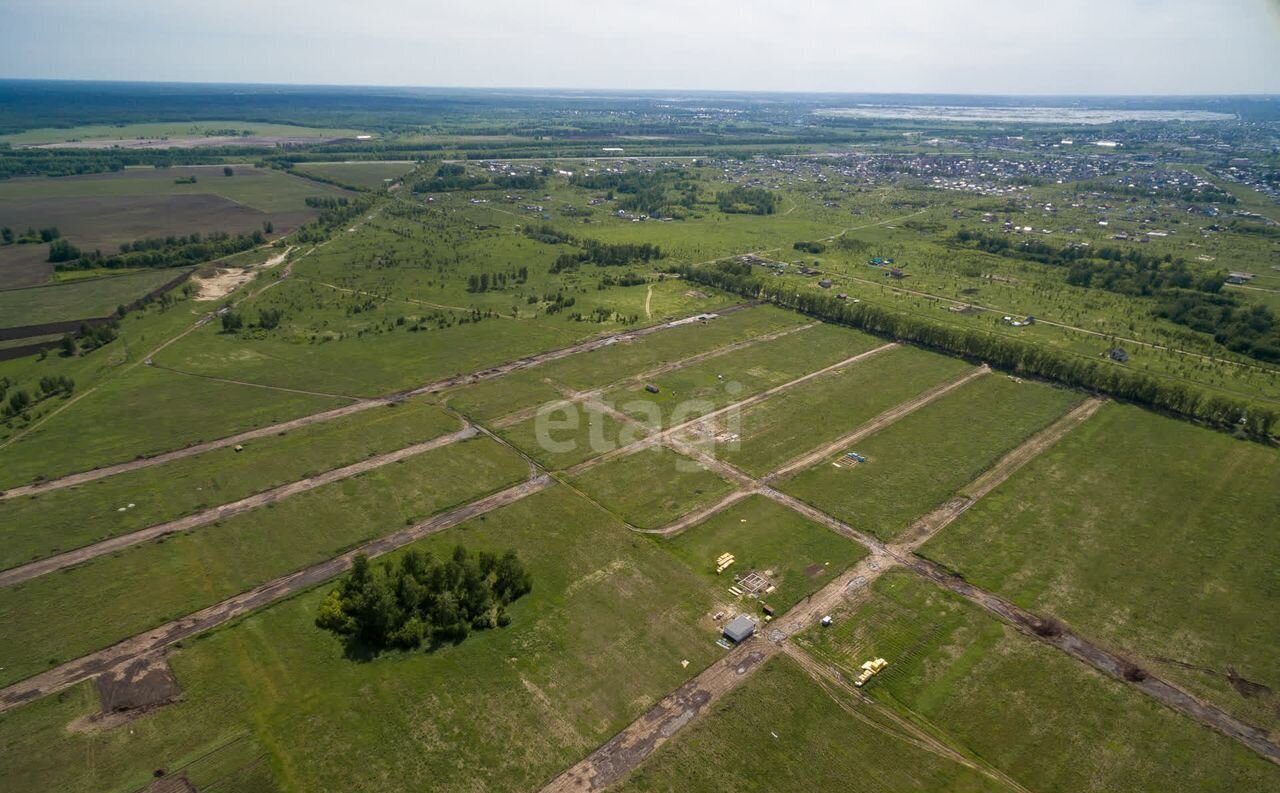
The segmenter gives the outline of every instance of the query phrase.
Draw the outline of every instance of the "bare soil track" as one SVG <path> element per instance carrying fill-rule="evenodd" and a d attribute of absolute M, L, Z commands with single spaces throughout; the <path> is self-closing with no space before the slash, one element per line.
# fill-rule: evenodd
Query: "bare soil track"
<path fill-rule="evenodd" d="M 865 546 L 870 554 L 767 626 L 766 640 L 775 650 L 761 649 L 760 637 L 748 641 L 664 700 L 614 738 L 549 783 L 542 793 L 602 790 L 626 775 L 656 748 L 706 710 L 707 706 L 744 681 L 747 674 L 730 675 L 725 671 L 750 653 L 757 665 L 778 651 L 803 654 L 785 643 L 788 638 L 865 593 L 869 585 L 887 569 L 902 566 L 974 602 L 1033 638 L 1046 642 L 1102 672 L 1134 686 L 1179 713 L 1240 742 L 1262 756 L 1280 765 L 1280 748 L 1265 731 L 1245 723 L 1137 667 L 1131 661 L 1080 638 L 1056 620 L 1040 617 L 950 574 L 941 567 L 914 554 L 914 550 L 1097 411 L 1104 400 L 1090 398 L 1015 449 L 961 490 L 960 494 L 919 520 L 894 545 L 888 545 L 798 500 L 768 486 L 765 479 L 653 533 L 673 534 L 756 491 Z M 974 766 L 944 746 L 939 751 L 1021 792 L 1026 789 L 997 769 Z M 878 429 L 911 410 L 901 410 L 919 397 L 872 420 L 869 426 Z M 746 474 L 725 463 L 712 459 L 718 472 L 739 483 Z M 943 387 L 948 390 L 985 371 L 985 367 Z M 813 462 L 830 453 L 826 446 L 823 454 L 810 453 L 799 459 Z M 873 432 L 858 430 L 857 438 Z M 661 440 L 671 446 L 669 433 Z"/>
<path fill-rule="evenodd" d="M 0 587 L 10 586 L 160 537 L 201 527 L 260 507 L 279 502 L 294 495 L 365 473 L 369 471 L 473 437 L 478 434 L 474 427 L 468 426 L 455 432 L 296 481 L 226 504 L 164 523 L 158 524 L 0 572 Z"/>
<path fill-rule="evenodd" d="M 704 313 L 645 328 L 601 336 L 567 347 L 518 359 L 468 374 L 457 375 L 432 382 L 408 391 L 382 397 L 366 399 L 351 404 L 229 436 L 150 456 L 11 489 L 0 494 L 0 500 L 35 494 L 77 485 L 125 472 L 160 464 L 318 423 L 325 422 L 415 396 L 437 393 L 446 389 L 494 378 L 570 356 L 688 324 Z M 719 309 L 715 315 L 723 315 L 755 305 L 751 302 Z M 211 313 L 182 335 L 209 321 Z"/>
<path fill-rule="evenodd" d="M 202 610 L 78 659 L 63 664 L 0 690 L 0 713 L 94 677 L 145 654 L 221 625 L 255 610 L 313 587 L 350 569 L 356 555 L 361 553 L 374 557 L 396 550 L 418 540 L 546 489 L 554 482 L 549 477 L 540 476 L 428 519 L 415 525 L 365 544 L 345 554 L 271 581 Z"/>

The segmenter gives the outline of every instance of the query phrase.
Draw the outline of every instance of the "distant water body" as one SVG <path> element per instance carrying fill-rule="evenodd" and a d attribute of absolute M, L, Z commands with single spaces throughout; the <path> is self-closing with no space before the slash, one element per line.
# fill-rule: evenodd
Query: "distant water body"
<path fill-rule="evenodd" d="M 1233 114 L 1196 110 L 1144 110 L 1075 108 L 1071 107 L 995 107 L 862 104 L 846 108 L 832 108 L 816 111 L 817 114 L 850 118 L 971 122 L 1041 123 L 1050 124 L 1088 124 L 1099 125 L 1123 121 L 1229 121 L 1237 118 Z"/>

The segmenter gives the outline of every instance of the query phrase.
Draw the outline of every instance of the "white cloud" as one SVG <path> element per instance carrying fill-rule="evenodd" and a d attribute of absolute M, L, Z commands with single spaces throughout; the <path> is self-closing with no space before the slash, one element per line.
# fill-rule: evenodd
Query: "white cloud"
<path fill-rule="evenodd" d="M 1280 20 L 1273 0 L 1071 0 L 1050 4 L 1010 0 L 889 0 L 765 2 L 761 0 L 673 0 L 572 2 L 568 0 L 475 0 L 466 3 L 398 0 L 219 0 L 41 0 L 37 3 L 0 0 L 0 73 L 4 76 L 363 84 L 1007 93 L 1243 93 L 1280 91 Z"/>

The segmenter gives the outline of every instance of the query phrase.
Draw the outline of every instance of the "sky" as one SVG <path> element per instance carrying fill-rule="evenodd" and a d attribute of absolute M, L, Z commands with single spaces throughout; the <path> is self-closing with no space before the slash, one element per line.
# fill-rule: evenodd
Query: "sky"
<path fill-rule="evenodd" d="M 1280 0 L 736 0 L 466 0 L 0 0 L 0 77 L 360 85 L 1020 94 L 1209 94 L 1280 93 Z"/>

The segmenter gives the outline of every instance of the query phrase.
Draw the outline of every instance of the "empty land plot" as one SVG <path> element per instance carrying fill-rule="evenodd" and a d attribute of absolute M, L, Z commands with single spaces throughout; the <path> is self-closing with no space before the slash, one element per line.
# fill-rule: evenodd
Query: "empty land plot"
<path fill-rule="evenodd" d="M 112 277 L 29 288 L 0 291 L 0 327 L 15 327 L 106 316 L 112 314 L 119 306 L 137 300 L 182 273 L 181 269 L 159 269 Z"/>
<path fill-rule="evenodd" d="M 814 628 L 796 639 L 802 647 L 849 676 L 866 660 L 883 656 L 890 665 L 862 690 L 877 701 L 898 711 L 948 744 L 991 765 L 1036 793 L 1137 793 L 1155 790 L 1235 791 L 1280 789 L 1280 769 L 1229 739 L 1197 724 L 1116 680 L 1103 675 L 995 620 L 976 606 L 907 573 L 890 571 L 873 584 L 870 601 L 838 617 L 832 628 Z"/>
<path fill-rule="evenodd" d="M 593 467 L 572 480 L 573 485 L 633 526 L 650 529 L 658 528 L 695 509 L 709 505 L 732 491 L 733 485 L 699 463 L 664 447 L 651 447 Z"/>
<path fill-rule="evenodd" d="M 1102 642 L 1234 714 L 1274 732 L 1280 728 L 1280 657 L 1275 650 L 1280 633 L 1280 592 L 1276 585 L 1280 559 L 1280 537 L 1275 530 L 1280 508 L 1280 454 L 1275 450 L 1126 406 L 1109 404 L 924 546 L 921 553 L 956 570 L 974 584 L 1000 593 L 1022 606 L 1062 618 L 1084 635 Z"/>
<path fill-rule="evenodd" d="M 1051 423 L 1082 398 L 1074 392 L 1029 382 L 1018 383 L 995 372 L 967 384 L 859 443 L 854 450 L 867 458 L 867 462 L 845 464 L 843 455 L 821 462 L 779 486 L 783 490 L 860 529 L 889 541 L 914 520 L 952 495 L 1029 436 Z"/>
<path fill-rule="evenodd" d="M 281 789 L 374 792 L 393 787 L 444 791 L 533 790 L 624 727 L 694 672 L 722 655 L 710 627 L 698 624 L 713 602 L 703 582 L 677 562 L 568 489 L 557 486 L 414 545 L 442 557 L 458 542 L 475 551 L 516 551 L 532 576 L 534 590 L 511 606 L 509 627 L 473 633 L 464 643 L 430 652 L 391 652 L 372 660 L 348 658 L 339 639 L 313 625 L 317 607 L 330 587 L 324 586 L 273 606 L 173 651 L 169 659 L 183 691 L 183 699 L 110 733 L 88 734 L 68 731 L 65 725 L 97 707 L 86 685 L 0 715 L 0 772 L 15 789 L 127 793 L 145 785 L 156 767 L 175 768 L 246 732 L 267 748 Z"/>
<path fill-rule="evenodd" d="M 54 265 L 48 262 L 48 246 L 28 244 L 22 245 L 13 244 L 0 246 L 0 290 L 18 289 L 42 285 L 50 281 L 54 272 Z"/>
<path fill-rule="evenodd" d="M 21 200 L 90 198 L 105 199 L 143 196 L 160 197 L 169 196 L 216 195 L 266 213 L 305 212 L 305 198 L 314 196 L 350 194 L 340 188 L 321 184 L 272 169 L 261 169 L 246 165 L 233 165 L 234 176 L 225 177 L 220 166 L 211 167 L 187 166 L 158 169 L 128 169 L 118 172 L 77 176 L 9 179 L 0 183 L 0 198 Z M 194 176 L 195 182 L 178 183 Z"/>
<path fill-rule="evenodd" d="M 647 434 L 644 429 L 621 421 L 609 413 L 583 406 L 573 406 L 562 412 L 558 411 L 552 418 L 537 416 L 507 428 L 499 429 L 498 434 L 545 467 L 553 471 L 563 470 L 633 442 Z"/>
<path fill-rule="evenodd" d="M 802 324 L 804 317 L 767 306 L 735 311 L 705 322 L 694 322 L 631 340 L 620 340 L 601 349 L 575 355 L 497 380 L 480 383 L 451 391 L 448 398 L 450 406 L 481 420 L 494 419 L 523 408 L 560 400 L 564 395 L 558 386 L 579 390 L 589 390 L 715 349 Z"/>
<path fill-rule="evenodd" d="M 355 188 L 376 189 L 385 188 L 388 182 L 403 176 L 415 167 L 415 163 L 410 161 L 390 162 L 369 161 L 365 162 L 302 163 L 295 166 L 295 170 L 305 175 L 313 175 Z"/>
<path fill-rule="evenodd" d="M 843 707 L 791 659 L 782 655 L 771 660 L 739 689 L 730 693 L 710 712 L 660 748 L 616 788 L 621 793 L 685 790 L 737 792 L 761 789 L 764 779 L 768 790 L 789 793 L 836 790 L 876 792 L 923 790 L 968 793 L 1005 791 L 1004 787 L 957 763 L 906 742 L 896 733 L 901 729 L 878 722 L 875 711 L 840 691 L 834 695 L 845 699 Z M 861 719 L 848 712 L 846 708 L 858 710 Z"/>
<path fill-rule="evenodd" d="M 394 325 L 399 316 L 432 314 L 432 310 L 385 304 L 353 317 L 346 309 L 375 301 L 359 295 L 347 295 L 292 277 L 258 298 L 241 302 L 238 310 L 248 319 L 256 318 L 264 309 L 279 308 L 284 314 L 279 328 L 265 333 L 223 334 L 213 322 L 158 353 L 156 362 L 190 373 L 243 380 L 282 387 L 371 396 L 412 388 L 440 378 L 475 371 L 537 353 L 569 345 L 589 335 L 590 328 L 558 318 L 523 319 L 517 327 L 511 320 L 493 318 L 416 332 Z"/>
<path fill-rule="evenodd" d="M 632 342 L 621 342 L 600 350 L 567 359 L 548 371 L 556 380 L 576 389 L 583 390 L 603 386 L 617 379 L 617 372 L 638 373 L 680 360 L 702 352 L 769 333 L 806 324 L 809 320 L 799 314 L 770 306 L 758 306 L 704 321 L 697 321 Z"/>
<path fill-rule="evenodd" d="M 109 381 L 0 452 L 0 488 L 28 483 L 36 479 L 55 477 L 168 450 L 348 404 L 347 400 L 269 390 L 187 376 L 150 367 L 138 367 Z"/>
<path fill-rule="evenodd" d="M 119 474 L 72 488 L 0 502 L 0 570 L 181 517 L 326 471 L 433 438 L 460 427 L 458 421 L 430 403 L 418 398 L 393 407 L 364 411 L 347 417 L 250 442 L 239 452 L 227 447 L 170 463 Z"/>
<path fill-rule="evenodd" d="M 1 136 L 0 141 L 17 146 L 35 146 L 60 143 L 77 143 L 92 147 L 99 147 L 117 143 L 132 144 L 169 142 L 175 146 L 207 138 L 218 142 L 210 145 L 223 145 L 225 139 L 242 139 L 246 145 L 265 145 L 275 138 L 308 138 L 315 139 L 353 137 L 359 134 L 356 130 L 297 126 L 289 124 L 264 123 L 241 120 L 202 120 L 194 122 L 157 122 L 122 124 L 97 124 L 33 129 Z"/>
<path fill-rule="evenodd" d="M 278 233 L 285 233 L 297 227 L 308 216 L 300 209 L 288 214 L 268 215 L 256 209 L 211 193 L 180 195 L 73 196 L 53 198 L 0 199 L 0 223 L 18 229 L 56 226 L 64 237 L 84 251 L 100 250 L 104 255 L 115 254 L 121 244 L 140 239 L 215 232 L 238 234 L 262 230 L 264 222 L 270 220 Z M 46 256 L 50 246 L 29 244 L 15 247 L 37 248 Z"/>
<path fill-rule="evenodd" d="M 0 679 L 6 684 L 38 672 L 53 659 L 69 660 L 217 602 L 279 576 L 332 557 L 364 541 L 393 532 L 430 515 L 497 490 L 526 477 L 528 468 L 520 457 L 491 439 L 483 438 L 449 446 L 287 499 L 277 504 L 160 541 L 138 545 L 70 569 L 0 590 L 0 667 Z"/>
<path fill-rule="evenodd" d="M 664 427 L 670 427 L 806 375 L 883 344 L 881 340 L 859 332 L 831 325 L 817 325 L 777 339 L 725 354 L 708 361 L 672 370 L 652 379 L 659 393 L 649 393 L 644 384 L 615 389 L 606 393 L 602 399 L 652 427 L 657 421 Z"/>
<path fill-rule="evenodd" d="M 757 571 L 768 576 L 777 591 L 762 596 L 762 600 L 781 613 L 825 584 L 867 554 L 862 547 L 764 496 L 752 495 L 719 512 L 671 539 L 659 541 L 662 545 L 710 583 L 723 589 L 733 585 L 735 576 Z M 735 561 L 725 572 L 716 575 L 716 560 L 724 553 L 734 554 Z"/>
<path fill-rule="evenodd" d="M 851 432 L 872 418 L 936 385 L 961 374 L 972 367 L 963 361 L 910 347 L 899 347 L 809 382 L 750 408 L 741 415 L 738 442 L 718 445 L 717 452 L 728 462 L 757 476 L 762 476 L 791 459 Z"/>

